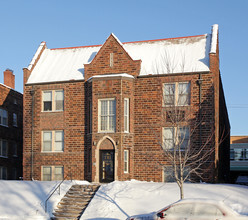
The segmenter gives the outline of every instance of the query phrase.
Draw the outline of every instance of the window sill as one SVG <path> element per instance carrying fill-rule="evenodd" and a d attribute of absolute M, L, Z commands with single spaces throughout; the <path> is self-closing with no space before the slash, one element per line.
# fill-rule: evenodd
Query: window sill
<path fill-rule="evenodd" d="M 114 131 L 98 131 L 98 133 L 117 133 Z"/>
<path fill-rule="evenodd" d="M 53 113 L 64 112 L 64 110 L 57 110 L 53 111 L 40 111 L 43 113 Z"/>
<path fill-rule="evenodd" d="M 0 124 L 0 126 L 7 127 L 8 129 L 8 125 Z"/>
<path fill-rule="evenodd" d="M 41 153 L 64 153 L 64 151 L 41 151 Z"/>
<path fill-rule="evenodd" d="M 7 158 L 9 157 L 5 156 L 0 155 L 0 158 Z"/>

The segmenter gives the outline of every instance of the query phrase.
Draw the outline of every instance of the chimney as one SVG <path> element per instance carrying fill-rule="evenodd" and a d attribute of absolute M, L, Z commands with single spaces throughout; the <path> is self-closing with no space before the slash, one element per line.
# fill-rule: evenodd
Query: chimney
<path fill-rule="evenodd" d="M 13 70 L 7 69 L 4 71 L 4 84 L 7 86 L 13 88 L 11 89 L 15 89 L 15 75 L 13 74 Z"/>

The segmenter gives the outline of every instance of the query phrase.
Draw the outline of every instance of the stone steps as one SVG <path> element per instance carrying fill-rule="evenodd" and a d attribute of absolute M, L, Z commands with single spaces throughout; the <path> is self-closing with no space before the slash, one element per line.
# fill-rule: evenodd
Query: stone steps
<path fill-rule="evenodd" d="M 66 194 L 61 200 L 54 211 L 53 215 L 55 216 L 50 219 L 57 220 L 70 220 L 74 219 L 76 220 L 80 219 L 81 216 L 89 203 L 94 196 L 95 192 L 97 191 L 100 186 L 101 185 L 73 185 Z"/>

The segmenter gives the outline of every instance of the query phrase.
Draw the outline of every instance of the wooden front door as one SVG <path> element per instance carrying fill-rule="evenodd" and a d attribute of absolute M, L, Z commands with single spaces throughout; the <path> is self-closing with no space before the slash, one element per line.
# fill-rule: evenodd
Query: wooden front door
<path fill-rule="evenodd" d="M 100 153 L 100 182 L 110 182 L 114 181 L 114 150 L 101 150 Z"/>

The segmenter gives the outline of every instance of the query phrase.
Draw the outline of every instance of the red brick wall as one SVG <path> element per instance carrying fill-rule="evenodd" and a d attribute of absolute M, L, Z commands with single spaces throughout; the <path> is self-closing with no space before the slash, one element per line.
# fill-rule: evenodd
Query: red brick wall
<path fill-rule="evenodd" d="M 32 98 L 30 93 L 32 86 L 35 91 L 34 112 L 34 131 L 33 135 L 34 141 L 33 147 L 34 157 L 34 179 L 41 179 L 41 165 L 64 165 L 66 175 L 72 173 L 73 179 L 86 179 L 92 181 L 99 181 L 99 151 L 103 149 L 115 149 L 115 180 L 136 179 L 150 181 L 163 181 L 162 165 L 166 165 L 167 161 L 159 144 L 162 138 L 162 127 L 172 125 L 167 121 L 163 120 L 162 93 L 163 84 L 170 82 L 182 82 L 189 81 L 191 86 L 191 95 L 190 106 L 183 108 L 189 116 L 190 125 L 199 123 L 200 112 L 199 107 L 199 73 L 185 74 L 172 74 L 156 76 L 138 76 L 141 62 L 132 60 L 115 38 L 111 35 L 90 64 L 85 64 L 85 81 L 37 85 L 26 85 L 24 91 L 25 104 L 24 109 L 24 179 L 31 179 L 31 114 Z M 191 141 L 194 146 L 199 146 L 207 142 L 210 135 L 212 140 L 206 144 L 208 148 L 215 148 L 215 154 L 205 166 L 210 168 L 205 170 L 204 181 L 215 181 L 218 155 L 217 131 L 219 127 L 218 116 L 219 109 L 218 104 L 219 81 L 216 81 L 219 67 L 218 54 L 210 60 L 211 72 L 202 74 L 202 97 L 201 144 L 199 127 L 195 128 L 194 135 Z M 98 132 L 98 100 L 105 98 L 116 98 L 116 131 L 112 133 L 104 133 Z M 64 153 L 41 153 L 41 130 L 55 130 L 64 129 L 65 143 Z M 50 113 L 41 111 L 42 101 L 41 95 L 43 90 L 64 89 L 65 108 L 63 112 Z M 124 98 L 130 98 L 130 133 L 124 133 L 123 113 Z M 130 153 L 129 174 L 124 174 L 124 152 L 127 148 Z M 127 73 L 135 77 L 134 78 L 119 76 L 96 78 L 89 78 L 96 75 L 117 74 L 120 73 Z M 110 65 L 110 56 L 113 52 L 113 66 Z M 88 126 L 91 120 L 93 127 Z"/>
<path fill-rule="evenodd" d="M 67 83 L 43 85 L 34 85 L 33 88 L 35 96 L 34 105 L 34 122 L 33 145 L 34 161 L 33 166 L 34 172 L 33 179 L 41 179 L 41 165 L 63 165 L 65 176 L 68 174 L 72 174 L 72 178 L 77 179 L 85 179 L 85 163 L 87 156 L 85 152 L 85 108 L 84 82 L 78 82 L 76 83 Z M 24 179 L 31 179 L 31 154 L 32 150 L 31 143 L 32 108 L 32 98 L 30 92 L 32 90 L 32 86 L 25 86 L 24 95 L 25 99 L 24 114 L 24 159 L 23 163 L 24 171 Z M 43 130 L 64 130 L 64 153 L 45 153 L 41 152 L 41 142 L 42 144 L 41 136 Z M 64 89 L 64 111 L 60 112 L 42 112 L 42 90 L 56 90 L 59 89 Z"/>

